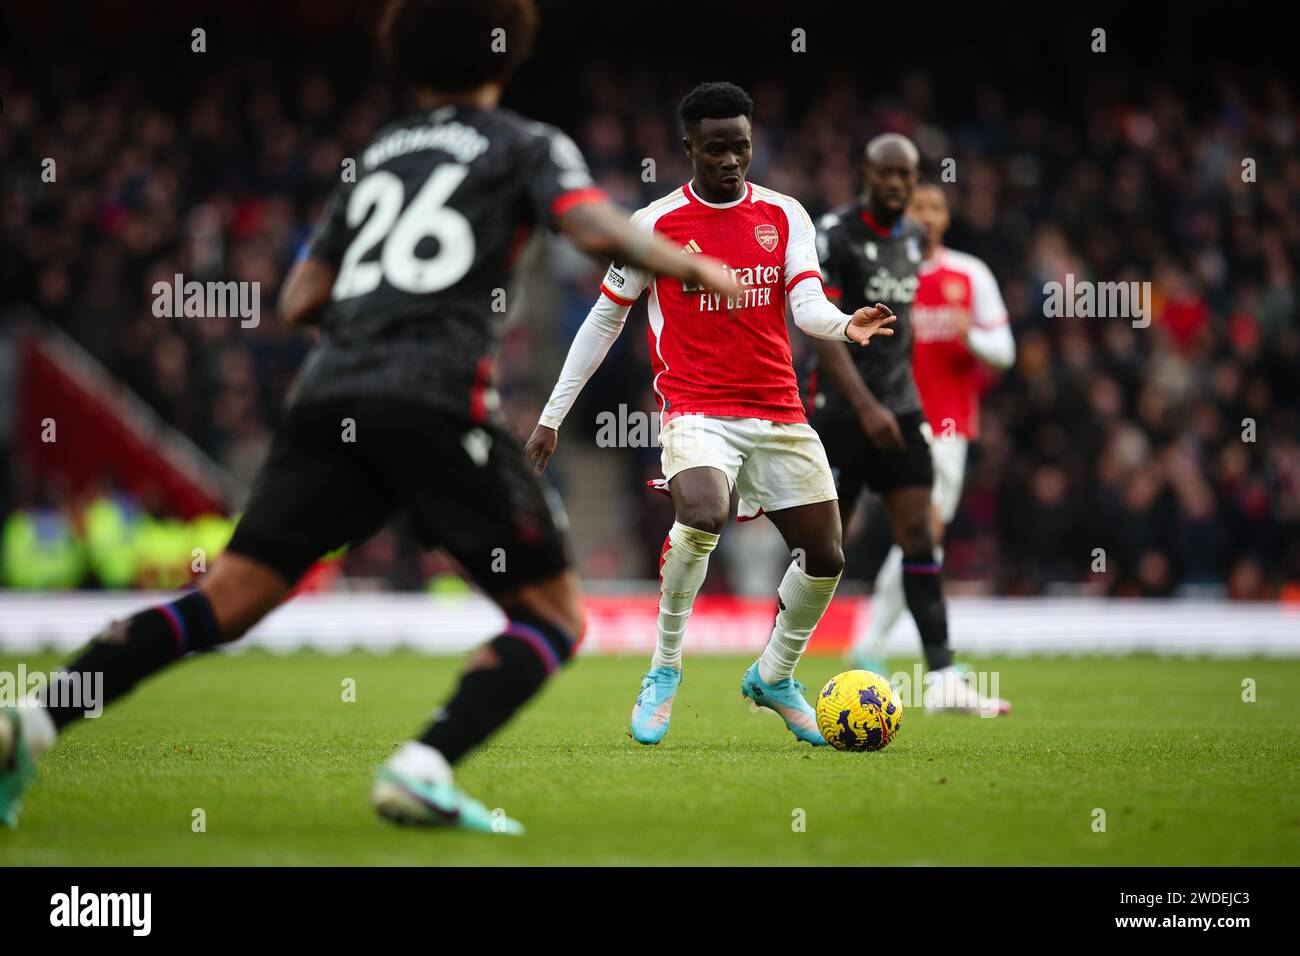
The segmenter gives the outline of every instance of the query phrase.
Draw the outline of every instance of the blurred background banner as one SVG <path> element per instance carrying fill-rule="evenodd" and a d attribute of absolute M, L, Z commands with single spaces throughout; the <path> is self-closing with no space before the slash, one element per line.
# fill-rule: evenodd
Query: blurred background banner
<path fill-rule="evenodd" d="M 1017 656 L 1149 653 L 1165 655 L 1300 657 L 1300 608 L 1272 603 L 1153 599 L 989 598 L 957 597 L 949 602 L 952 641 L 964 654 Z M 504 618 L 492 603 L 480 595 L 365 594 L 329 593 L 303 595 L 281 607 L 223 654 L 258 648 L 281 653 L 306 648 L 326 652 L 410 650 L 433 654 L 458 654 L 477 646 L 502 629 Z M 166 593 L 103 594 L 75 593 L 0 593 L 0 648 L 13 653 L 76 649 L 107 620 L 128 617 L 145 600 L 167 600 Z M 770 598 L 720 595 L 699 598 L 691 618 L 690 654 L 751 654 L 760 652 L 770 632 L 773 608 Z M 581 654 L 645 655 L 655 648 L 656 594 L 589 594 L 585 600 L 588 628 L 580 649 Z M 872 609 L 867 598 L 837 598 L 819 625 L 809 646 L 813 653 L 838 654 L 865 628 Z M 889 639 L 886 652 L 894 659 L 915 657 L 920 641 L 914 627 L 906 615 Z"/>
<path fill-rule="evenodd" d="M 952 159 L 950 246 L 987 261 L 1000 284 L 1020 350 L 1014 368 L 986 380 L 962 505 L 945 541 L 954 640 L 963 647 L 1017 651 L 1032 633 L 1050 649 L 1137 649 L 1294 651 L 1300 593 L 1300 85 L 1287 31 L 1268 27 L 1274 13 L 1233 4 L 1093 4 L 1087 10 L 854 8 L 839 3 L 606 6 L 542 0 L 539 51 L 506 93 L 505 104 L 572 133 L 604 188 L 631 210 L 686 181 L 675 106 L 697 81 L 730 78 L 756 98 L 754 181 L 798 198 L 815 218 L 856 195 L 862 144 L 887 129 L 912 137 L 932 178 Z M 279 285 L 347 160 L 403 105 L 387 82 L 370 42 L 377 3 L 231 1 L 187 4 L 8 3 L 0 18 L 0 416 L 0 585 L 0 645 L 94 632 L 110 605 L 120 615 L 154 591 L 186 585 L 221 552 L 311 338 L 274 320 Z M 654 412 L 642 305 L 567 421 L 549 477 L 566 508 L 582 574 L 595 594 L 589 649 L 642 650 L 655 632 L 646 610 L 671 505 L 643 487 L 659 471 L 657 447 L 599 447 L 600 422 Z M 482 607 L 444 556 L 423 554 L 401 519 L 367 543 L 321 563 L 301 588 L 313 595 L 279 611 L 248 641 L 329 643 L 345 622 L 379 644 L 431 641 L 448 648 L 485 634 Z M 602 268 L 548 237 L 520 279 L 498 372 L 509 421 L 522 436 L 531 430 L 569 344 L 595 297 Z M 789 556 L 768 521 L 726 530 L 692 629 L 692 649 L 725 646 L 727 620 L 742 620 L 746 648 L 768 631 L 772 588 Z M 153 288 L 177 275 L 198 281 L 259 283 L 261 321 L 158 316 Z M 1150 282 L 1152 321 L 1048 317 L 1049 282 Z M 869 505 L 848 530 L 844 598 L 818 639 L 833 647 L 842 621 L 857 613 L 887 544 Z M 96 591 L 55 601 L 17 593 Z M 394 596 L 382 614 L 357 593 Z M 1082 598 L 1180 599 L 1107 605 Z M 808 361 L 808 340 L 794 333 L 796 363 Z M 910 622 L 893 640 L 914 648 Z M 994 595 L 1065 600 L 999 602 Z"/>

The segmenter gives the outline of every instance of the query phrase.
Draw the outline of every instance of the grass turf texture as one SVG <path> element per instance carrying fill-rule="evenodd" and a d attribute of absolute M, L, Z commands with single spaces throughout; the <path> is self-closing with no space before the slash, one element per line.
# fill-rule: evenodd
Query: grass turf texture
<path fill-rule="evenodd" d="M 17 831 L 0 829 L 0 863 L 7 865 L 798 864 L 1297 865 L 1300 859 L 1300 661 L 1129 658 L 974 660 L 981 669 L 997 669 L 1015 712 L 994 720 L 906 711 L 899 737 L 882 753 L 852 754 L 797 744 L 776 716 L 741 703 L 738 682 L 749 658 L 688 658 L 671 731 L 660 747 L 640 747 L 626 736 L 628 714 L 645 662 L 638 658 L 585 658 L 565 673 L 515 723 L 460 768 L 459 779 L 471 793 L 521 819 L 529 829 L 523 838 L 412 830 L 380 824 L 365 800 L 373 768 L 416 730 L 453 682 L 461 661 L 404 654 L 327 656 L 305 652 L 283 657 L 254 652 L 188 661 L 70 733 L 42 764 Z M 813 692 L 842 666 L 834 658 L 808 658 L 799 670 Z M 1256 679 L 1258 701 L 1242 702 L 1242 680 Z M 49 670 L 56 657 L 25 658 L 29 670 Z M 341 701 L 343 679 L 356 680 L 356 703 Z M 191 832 L 193 809 L 206 811 L 206 833 Z M 1106 810 L 1106 832 L 1093 832 L 1094 807 Z M 795 808 L 804 810 L 806 831 L 794 832 Z M 14 671 L 19 660 L 0 656 L 0 670 Z"/>

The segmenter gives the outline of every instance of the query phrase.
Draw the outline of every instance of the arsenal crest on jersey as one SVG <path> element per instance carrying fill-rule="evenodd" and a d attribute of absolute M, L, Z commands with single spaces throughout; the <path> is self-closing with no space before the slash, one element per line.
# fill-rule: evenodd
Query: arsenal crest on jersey
<path fill-rule="evenodd" d="M 779 241 L 779 234 L 775 225 L 768 223 L 755 226 L 755 236 L 757 241 L 761 248 L 768 252 L 772 252 L 776 247 Z"/>

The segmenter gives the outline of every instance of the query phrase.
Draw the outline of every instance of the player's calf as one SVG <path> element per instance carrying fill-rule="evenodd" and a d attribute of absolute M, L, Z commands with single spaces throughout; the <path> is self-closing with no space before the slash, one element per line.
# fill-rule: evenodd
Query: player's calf
<path fill-rule="evenodd" d="M 288 591 L 288 585 L 280 574 L 260 562 L 238 554 L 227 553 L 198 587 L 171 601 L 144 610 L 127 619 L 109 624 L 63 671 L 71 675 L 102 676 L 102 704 L 108 704 L 132 690 L 136 684 L 188 654 L 233 641 L 280 603 Z M 81 711 L 53 697 L 46 708 L 59 730 L 81 716 Z"/>
<path fill-rule="evenodd" d="M 499 814 L 490 813 L 454 785 L 452 766 L 503 725 L 573 656 L 579 638 L 550 616 L 535 612 L 536 600 L 526 606 L 512 606 L 507 628 L 473 656 L 454 694 L 419 740 L 407 743 L 378 771 L 371 794 L 372 804 L 380 815 L 395 822 L 445 826 L 509 834 L 522 833 L 522 825 Z M 566 622 L 582 626 L 574 588 L 566 575 L 575 599 L 560 604 L 573 607 L 574 613 L 562 615 Z"/>
<path fill-rule="evenodd" d="M 947 667 L 952 663 L 952 652 L 949 644 L 948 625 L 942 585 L 942 562 L 932 537 L 930 487 L 917 485 L 896 489 L 886 496 L 886 506 L 895 540 L 902 552 L 902 587 L 905 601 L 920 634 L 928 668 L 933 671 Z"/>
<path fill-rule="evenodd" d="M 790 564 L 777 591 L 777 612 L 769 641 L 757 663 L 757 669 L 766 683 L 773 684 L 793 677 L 794 670 L 802 656 L 814 630 L 830 603 L 840 580 L 840 573 L 824 577 L 807 574 L 796 561 Z"/>
<path fill-rule="evenodd" d="M 546 682 L 573 654 L 576 638 L 547 619 L 537 615 L 519 614 L 508 622 L 508 627 L 473 658 L 452 698 L 420 740 L 440 753 L 450 766 L 454 764 L 504 724 L 519 708 L 536 694 Z"/>
<path fill-rule="evenodd" d="M 929 669 L 936 670 L 950 666 L 953 658 L 949 642 L 947 616 L 942 587 L 942 566 L 937 556 L 931 551 L 909 557 L 905 554 L 902 564 L 902 582 L 906 604 L 913 617 L 922 641 L 924 655 Z"/>
<path fill-rule="evenodd" d="M 89 679 L 103 678 L 100 705 L 106 705 L 127 694 L 141 681 L 191 652 L 213 647 L 224 640 L 208 599 L 200 590 L 193 590 L 172 601 L 146 609 L 124 620 L 114 622 L 94 637 L 81 653 L 62 669 L 65 674 L 82 676 Z M 60 730 L 84 715 L 71 701 L 71 695 L 50 694 L 46 709 L 55 726 Z"/>

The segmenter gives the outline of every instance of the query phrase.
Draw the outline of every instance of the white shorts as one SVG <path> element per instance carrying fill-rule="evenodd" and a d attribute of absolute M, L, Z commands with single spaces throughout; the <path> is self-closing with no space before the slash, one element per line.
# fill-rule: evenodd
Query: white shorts
<path fill-rule="evenodd" d="M 950 524 L 954 517 L 962 495 L 968 446 L 968 439 L 961 436 L 944 437 L 931 440 L 931 453 L 934 476 L 932 492 L 932 501 L 945 525 Z"/>
<path fill-rule="evenodd" d="M 682 471 L 697 467 L 713 467 L 723 472 L 740 497 L 738 520 L 745 520 L 762 514 L 838 498 L 827 457 L 818 434 L 805 423 L 781 423 L 753 418 L 729 418 L 699 415 L 681 415 L 671 420 L 660 432 L 661 462 L 665 479 L 669 480 Z"/>

